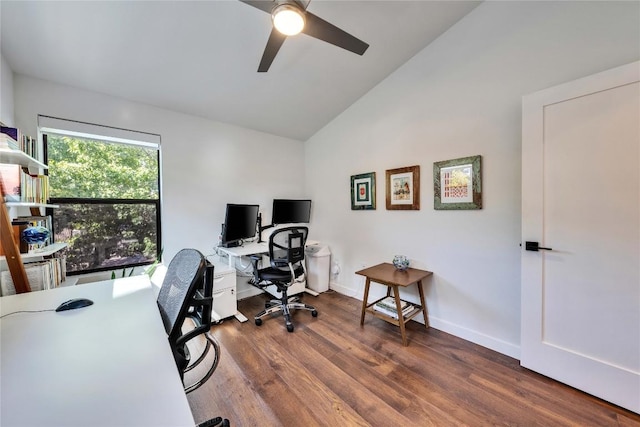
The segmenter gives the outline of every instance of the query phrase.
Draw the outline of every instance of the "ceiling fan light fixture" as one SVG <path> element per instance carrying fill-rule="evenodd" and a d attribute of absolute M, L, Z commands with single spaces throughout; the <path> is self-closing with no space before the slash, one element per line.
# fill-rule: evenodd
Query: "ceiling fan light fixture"
<path fill-rule="evenodd" d="M 283 34 L 288 36 L 292 36 L 300 33 L 304 27 L 305 24 L 304 15 L 297 6 L 289 4 L 282 4 L 273 9 L 272 16 L 273 24 L 276 29 Z"/>

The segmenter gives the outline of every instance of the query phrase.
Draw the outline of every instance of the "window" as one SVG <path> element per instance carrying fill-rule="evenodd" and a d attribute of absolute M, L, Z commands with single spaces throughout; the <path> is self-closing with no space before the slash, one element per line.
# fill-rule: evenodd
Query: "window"
<path fill-rule="evenodd" d="M 67 270 L 69 274 L 126 268 L 153 263 L 159 256 L 161 238 L 160 201 L 159 144 L 130 138 L 140 136 L 135 132 L 55 119 L 41 116 L 39 120 L 40 130 L 46 150 L 50 188 L 50 203 L 60 206 L 47 212 L 52 216 L 52 225 L 55 242 L 67 242 Z M 128 137 L 114 136 L 114 131 L 129 132 Z M 77 131 L 78 126 L 82 126 L 82 132 Z M 87 134 L 87 126 L 93 132 Z"/>

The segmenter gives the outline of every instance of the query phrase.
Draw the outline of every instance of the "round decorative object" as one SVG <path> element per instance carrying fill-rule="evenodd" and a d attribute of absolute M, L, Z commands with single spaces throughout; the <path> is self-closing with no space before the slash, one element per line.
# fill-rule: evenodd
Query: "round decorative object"
<path fill-rule="evenodd" d="M 408 258 L 406 256 L 402 255 L 396 255 L 393 260 L 393 264 L 397 270 L 403 271 L 407 269 L 408 268 L 410 263 Z"/>
<path fill-rule="evenodd" d="M 30 251 L 39 249 L 43 247 L 50 235 L 50 231 L 46 228 L 42 226 L 31 226 L 22 231 L 22 240 L 26 242 L 29 246 Z"/>

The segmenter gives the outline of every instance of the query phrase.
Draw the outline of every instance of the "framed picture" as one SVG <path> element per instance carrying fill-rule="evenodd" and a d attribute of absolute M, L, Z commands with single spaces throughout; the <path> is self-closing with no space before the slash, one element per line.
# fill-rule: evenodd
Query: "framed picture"
<path fill-rule="evenodd" d="M 459 210 L 482 209 L 481 162 L 481 155 L 462 158 L 438 162 L 434 163 L 433 173 L 434 185 L 434 209 L 439 210 Z"/>
<path fill-rule="evenodd" d="M 411 166 L 408 167 L 386 170 L 386 206 L 387 210 L 420 210 L 420 166 Z"/>
<path fill-rule="evenodd" d="M 368 173 L 360 174 L 351 176 L 351 210 L 376 210 L 376 189 L 375 172 Z"/>

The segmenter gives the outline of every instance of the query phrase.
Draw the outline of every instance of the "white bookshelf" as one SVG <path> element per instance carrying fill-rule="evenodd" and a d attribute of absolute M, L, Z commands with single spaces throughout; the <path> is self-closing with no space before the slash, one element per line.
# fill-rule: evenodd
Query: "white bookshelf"
<path fill-rule="evenodd" d="M 34 251 L 27 253 L 22 253 L 21 257 L 23 261 L 32 261 L 40 259 L 42 257 L 51 255 L 65 248 L 68 245 L 65 243 L 54 243 L 47 246 L 42 249 L 43 250 L 38 251 Z M 6 260 L 5 256 L 0 256 L 0 260 Z"/>
<path fill-rule="evenodd" d="M 48 169 L 47 165 L 37 160 L 23 152 L 19 150 L 15 150 L 8 148 L 0 148 L 0 163 L 17 164 L 29 168 L 30 171 L 35 170 L 44 169 Z"/>
<path fill-rule="evenodd" d="M 12 257 L 8 259 L 6 256 L 0 256 L 0 272 L 4 272 L 5 268 L 15 272 L 16 266 L 27 264 L 44 260 L 59 251 L 67 247 L 67 243 L 55 243 L 45 247 L 42 250 L 32 251 L 28 253 L 11 252 Z M 1 233 L 11 235 L 13 231 L 10 219 L 18 217 L 18 211 L 22 209 L 31 209 L 32 215 L 36 208 L 56 208 L 59 206 L 50 204 L 16 201 L 3 201 L 0 207 L 2 220 L 0 223 Z M 23 168 L 27 168 L 30 173 L 36 173 L 41 174 L 43 170 L 49 169 L 47 165 L 31 156 L 20 150 L 4 147 L 0 147 L 0 163 L 17 165 Z M 77 279 L 69 278 L 59 285 L 62 286 L 71 286 L 77 284 Z M 17 278 L 18 284 L 26 282 L 28 286 L 28 278 L 18 273 L 19 277 Z M 4 197 L 4 193 L 0 191 L 0 197 Z M 11 139 L 6 136 L 2 136 L 3 139 Z"/>
<path fill-rule="evenodd" d="M 8 201 L 6 203 L 7 208 L 18 208 L 22 207 L 29 208 L 58 208 L 59 206 L 60 205 L 47 204 L 28 202 L 22 202 L 14 201 L 16 202 Z"/>

